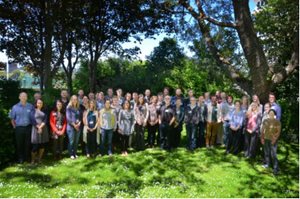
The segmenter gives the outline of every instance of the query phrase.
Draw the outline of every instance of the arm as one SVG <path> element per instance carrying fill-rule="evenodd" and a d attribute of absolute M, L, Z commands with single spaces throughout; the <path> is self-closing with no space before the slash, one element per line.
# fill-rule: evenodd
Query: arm
<path fill-rule="evenodd" d="M 99 120 L 99 125 L 98 125 L 101 129 L 102 123 L 102 116 L 103 112 L 101 111 L 104 109 L 102 109 L 99 114 L 99 118 L 98 122 Z"/>
<path fill-rule="evenodd" d="M 265 137 L 265 126 L 267 121 L 265 120 L 262 125 L 261 130 L 261 143 L 264 144 L 265 142 L 264 135 Z"/>
<path fill-rule="evenodd" d="M 146 116 L 144 122 L 144 126 L 146 126 L 149 116 L 149 110 L 147 102 L 145 105 L 146 109 Z"/>
<path fill-rule="evenodd" d="M 61 135 L 63 135 L 64 134 L 66 130 L 67 122 L 66 117 L 65 117 L 63 122 L 63 126 L 61 131 Z"/>
<path fill-rule="evenodd" d="M 55 117 L 53 116 L 54 112 L 52 111 L 50 114 L 50 126 L 52 130 L 53 135 L 54 134 L 58 131 L 56 125 Z"/>
<path fill-rule="evenodd" d="M 11 125 L 12 123 L 13 128 L 16 128 L 16 123 L 15 121 L 16 115 L 14 106 L 11 111 L 9 116 L 11 120 Z"/>
<path fill-rule="evenodd" d="M 261 124 L 261 120 L 262 118 L 260 113 L 258 113 L 256 120 L 256 125 L 254 131 L 255 132 L 257 132 L 258 134 Z"/>
<path fill-rule="evenodd" d="M 95 130 L 97 129 L 99 124 L 98 119 L 99 121 L 98 112 L 96 111 L 97 114 L 95 114 L 96 118 L 95 127 L 92 129 Z"/>
<path fill-rule="evenodd" d="M 281 125 L 280 123 L 276 129 L 276 131 L 273 135 L 272 144 L 274 145 L 278 139 L 280 135 L 281 129 Z"/>

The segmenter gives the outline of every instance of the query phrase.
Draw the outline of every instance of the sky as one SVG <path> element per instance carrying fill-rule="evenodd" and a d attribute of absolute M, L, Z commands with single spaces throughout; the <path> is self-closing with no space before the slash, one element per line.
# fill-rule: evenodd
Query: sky
<path fill-rule="evenodd" d="M 156 36 L 155 35 L 155 39 L 145 39 L 140 43 L 142 44 L 132 42 L 124 43 L 122 46 L 125 48 L 129 48 L 134 47 L 136 46 L 140 48 L 141 54 L 139 55 L 139 59 L 143 60 L 147 59 L 145 58 L 150 55 L 154 48 L 158 46 L 160 41 L 162 41 L 165 37 L 169 37 L 164 33 L 161 34 Z M 192 56 L 193 54 L 188 48 L 188 44 L 183 42 L 179 42 L 179 44 L 182 48 L 183 46 L 184 51 L 187 56 Z M 4 52 L 0 52 L 0 62 L 7 62 L 7 57 Z M 254 11 L 255 5 L 254 0 L 249 0 L 249 4 L 251 12 L 253 9 Z"/>

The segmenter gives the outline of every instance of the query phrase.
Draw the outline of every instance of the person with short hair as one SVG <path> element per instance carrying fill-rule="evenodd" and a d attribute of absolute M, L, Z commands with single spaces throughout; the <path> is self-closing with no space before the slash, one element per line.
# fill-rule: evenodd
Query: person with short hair
<path fill-rule="evenodd" d="M 184 105 L 184 100 L 182 94 L 182 90 L 179 88 L 178 87 L 175 91 L 175 96 L 172 97 L 171 102 L 172 106 L 174 106 L 175 108 L 176 104 L 177 99 L 180 99 L 181 100 L 181 104 Z"/>
<path fill-rule="evenodd" d="M 121 140 L 121 144 L 122 156 L 127 156 L 128 154 L 129 140 L 129 136 L 133 133 L 134 129 L 134 114 L 132 110 L 130 108 L 130 101 L 126 100 L 125 100 L 123 104 L 123 109 L 120 111 L 118 121 L 118 132 L 120 135 Z"/>
<path fill-rule="evenodd" d="M 113 131 L 115 131 L 117 127 L 117 121 L 115 111 L 111 108 L 111 104 L 110 99 L 107 98 L 105 101 L 105 106 L 101 111 L 100 109 L 99 121 L 99 125 L 101 129 L 101 137 L 100 152 L 103 156 L 105 153 L 105 146 L 106 142 L 108 146 L 108 155 L 111 156 L 113 152 L 112 149 L 112 145 Z"/>
<path fill-rule="evenodd" d="M 151 93 L 150 89 L 146 89 L 145 92 L 145 100 L 147 104 L 148 102 L 148 105 L 151 101 Z"/>
<path fill-rule="evenodd" d="M 63 108 L 66 110 L 67 107 L 69 102 L 69 95 L 67 90 L 61 90 L 60 96 L 60 100 L 61 100 L 63 104 Z"/>
<path fill-rule="evenodd" d="M 279 104 L 277 103 L 276 102 L 276 98 L 275 94 L 271 92 L 270 94 L 269 92 L 269 102 L 271 106 L 271 110 L 272 109 L 276 111 L 276 116 L 275 118 L 280 121 L 281 119 L 281 108 Z"/>
<path fill-rule="evenodd" d="M 78 92 L 78 100 L 81 105 L 82 103 L 82 101 L 84 96 L 84 92 L 81 88 Z"/>
<path fill-rule="evenodd" d="M 183 129 L 183 125 L 185 112 L 182 99 L 181 98 L 177 98 L 176 101 L 174 111 L 175 109 L 175 119 L 173 131 L 174 131 L 174 139 L 173 147 L 175 148 L 179 147 L 181 139 L 181 133 Z"/>
<path fill-rule="evenodd" d="M 262 127 L 261 142 L 264 146 L 265 162 L 264 168 L 268 168 L 272 160 L 273 164 L 273 171 L 274 175 L 277 175 L 279 171 L 278 165 L 277 152 L 278 139 L 280 135 L 281 129 L 281 124 L 279 120 L 275 118 L 276 114 L 276 112 L 274 109 L 270 109 L 269 112 L 269 118 L 265 120 L 264 121 Z"/>
<path fill-rule="evenodd" d="M 148 139 L 147 137 L 148 142 L 148 146 L 151 148 L 153 148 L 155 143 L 156 133 L 158 129 L 158 117 L 157 100 L 157 96 L 152 96 L 150 101 L 151 101 L 150 105 L 148 105 L 149 114 L 148 121 L 147 130 L 148 128 Z"/>
<path fill-rule="evenodd" d="M 53 143 L 53 154 L 56 159 L 60 159 L 63 151 L 64 137 L 66 129 L 67 123 L 66 118 L 65 111 L 63 108 L 63 103 L 59 100 L 57 100 L 56 103 L 56 107 L 51 111 L 50 116 L 50 126 L 52 135 Z"/>
<path fill-rule="evenodd" d="M 198 101 L 198 106 L 200 109 L 200 115 L 198 129 L 197 142 L 197 146 L 200 147 L 205 147 L 205 133 L 206 125 L 207 109 L 207 105 L 205 103 L 204 98 L 203 96 L 199 96 Z"/>
<path fill-rule="evenodd" d="M 71 98 L 66 110 L 67 126 L 67 133 L 69 142 L 68 145 L 68 151 L 71 159 L 73 159 L 77 158 L 77 153 L 78 143 L 80 138 L 81 126 L 81 119 L 80 117 L 81 111 L 80 111 L 78 99 L 76 95 L 73 95 Z"/>
<path fill-rule="evenodd" d="M 160 109 L 159 119 L 160 129 L 160 141 L 161 149 L 163 149 L 170 150 L 172 146 L 171 147 L 172 133 L 172 126 L 175 121 L 175 112 L 172 106 L 171 105 L 171 97 L 168 95 L 166 95 L 164 100 L 165 102 L 165 103 Z"/>
<path fill-rule="evenodd" d="M 123 94 L 123 90 L 120 88 L 116 90 L 116 91 L 118 102 L 119 105 L 122 106 L 125 99 L 124 100 Z"/>
<path fill-rule="evenodd" d="M 104 108 L 104 99 L 105 101 L 104 97 L 104 93 L 103 92 L 99 92 L 97 95 L 96 103 L 96 107 L 99 112 L 102 108 Z"/>
<path fill-rule="evenodd" d="M 34 110 L 34 109 L 33 105 L 27 102 L 27 93 L 23 92 L 22 91 L 19 95 L 19 103 L 18 103 L 13 106 L 9 116 L 11 120 L 12 125 L 15 130 L 16 148 L 17 157 L 18 159 L 18 163 L 22 163 L 29 160 L 29 155 L 31 139 L 32 122 L 31 118 L 31 114 Z"/>
<path fill-rule="evenodd" d="M 207 105 L 211 103 L 210 96 L 210 92 L 205 92 L 204 95 L 204 104 L 206 104 L 206 106 L 209 106 Z"/>
<path fill-rule="evenodd" d="M 49 142 L 49 136 L 47 124 L 47 114 L 42 110 L 43 106 L 43 101 L 39 98 L 35 103 L 35 108 L 31 115 L 32 119 L 32 123 L 31 140 L 32 145 L 31 162 L 32 164 L 36 163 L 40 163 L 43 156 L 45 147 L 45 143 Z"/>
<path fill-rule="evenodd" d="M 114 94 L 113 95 L 114 91 L 113 93 L 113 88 L 108 88 L 107 91 L 107 95 L 105 97 L 105 101 L 108 100 L 110 100 L 110 103 L 112 103 L 113 96 Z"/>

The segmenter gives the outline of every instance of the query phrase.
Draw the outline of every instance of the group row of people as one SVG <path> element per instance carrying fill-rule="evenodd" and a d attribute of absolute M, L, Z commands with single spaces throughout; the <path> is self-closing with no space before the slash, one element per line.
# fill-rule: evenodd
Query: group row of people
<path fill-rule="evenodd" d="M 273 159 L 274 173 L 278 172 L 278 161 L 276 156 L 277 142 L 281 129 L 280 121 L 281 115 L 281 109 L 273 93 L 269 93 L 269 102 L 262 106 L 257 95 L 253 95 L 251 104 L 247 96 L 243 96 L 241 100 L 235 100 L 224 92 L 217 91 L 214 96 L 207 92 L 197 98 L 194 95 L 193 90 L 188 90 L 188 96 L 184 98 L 180 88 L 176 89 L 175 97 L 170 96 L 168 88 L 165 88 L 163 92 L 156 95 L 151 95 L 151 91 L 147 89 L 144 94 L 132 93 L 126 93 L 124 97 L 121 89 L 117 90 L 115 95 L 111 87 L 105 96 L 103 92 L 89 93 L 87 97 L 81 89 L 77 95 L 72 95 L 69 100 L 67 90 L 61 91 L 61 96 L 51 108 L 45 108 L 40 92 L 34 95 L 35 101 L 34 106 L 27 102 L 27 94 L 23 92 L 19 95 L 20 102 L 13 107 L 10 114 L 11 121 L 16 133 L 16 145 L 19 162 L 27 161 L 31 147 L 31 163 L 39 162 L 43 156 L 45 145 L 52 137 L 54 153 L 56 157 L 60 156 L 63 150 L 65 133 L 68 139 L 68 153 L 72 159 L 77 158 L 77 150 L 80 139 L 85 143 L 85 150 L 87 157 L 106 154 L 112 155 L 114 147 L 119 145 L 123 156 L 128 156 L 128 147 L 133 147 L 137 150 L 143 150 L 147 146 L 151 148 L 157 145 L 166 150 L 172 150 L 180 145 L 182 131 L 184 124 L 187 132 L 186 148 L 191 151 L 199 147 L 212 148 L 216 145 L 224 145 L 227 153 L 237 154 L 242 150 L 247 158 L 254 158 L 259 147 L 259 138 L 264 147 L 265 157 L 265 167 L 269 166 Z M 148 135 L 145 142 L 145 131 Z"/>

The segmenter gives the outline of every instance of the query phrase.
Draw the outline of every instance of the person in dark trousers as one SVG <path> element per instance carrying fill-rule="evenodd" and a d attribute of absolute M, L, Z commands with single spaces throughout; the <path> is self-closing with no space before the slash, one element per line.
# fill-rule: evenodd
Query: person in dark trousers
<path fill-rule="evenodd" d="M 238 100 L 236 100 L 235 103 L 235 109 L 231 113 L 229 117 L 229 128 L 228 141 L 226 147 L 226 154 L 230 153 L 237 154 L 238 154 L 239 151 L 240 139 L 242 132 L 242 128 L 244 119 L 244 115 L 240 107 L 241 107 L 241 102 Z"/>
<path fill-rule="evenodd" d="M 181 133 L 183 129 L 184 113 L 184 108 L 181 97 L 176 99 L 175 108 L 175 117 L 176 119 L 174 123 L 174 148 L 175 148 L 179 147 L 181 139 Z"/>
<path fill-rule="evenodd" d="M 56 107 L 51 111 L 50 116 L 50 125 L 53 142 L 53 154 L 56 159 L 60 159 L 63 151 L 64 138 L 66 129 L 66 119 L 65 110 L 63 110 L 63 105 L 61 101 L 57 99 L 56 103 Z"/>
<path fill-rule="evenodd" d="M 276 112 L 274 109 L 270 109 L 269 114 L 269 118 L 268 118 L 263 122 L 262 129 L 261 138 L 261 142 L 264 146 L 265 161 L 265 165 L 262 166 L 267 169 L 270 165 L 272 160 L 273 164 L 273 171 L 274 175 L 277 175 L 279 171 L 278 165 L 277 152 L 278 139 L 280 135 L 281 129 L 281 124 L 279 120 L 278 120 L 276 116 Z"/>
<path fill-rule="evenodd" d="M 174 137 L 172 133 L 172 126 L 175 121 L 175 112 L 171 105 L 171 97 L 168 95 L 166 95 L 164 99 L 165 103 L 166 104 L 162 106 L 160 110 L 159 118 L 160 130 L 160 141 L 161 149 L 171 150 L 173 146 L 172 145 Z"/>
<path fill-rule="evenodd" d="M 193 151 L 196 147 L 196 137 L 198 129 L 198 126 L 200 118 L 200 109 L 197 105 L 195 96 L 191 96 L 190 99 L 190 104 L 186 106 L 185 111 L 185 116 L 184 121 L 186 125 L 187 137 L 187 144 L 186 148 L 191 151 Z"/>
<path fill-rule="evenodd" d="M 158 129 L 158 117 L 157 100 L 157 96 L 152 96 L 150 102 L 151 100 L 151 104 L 148 107 L 149 113 L 147 129 L 148 129 L 148 139 L 147 137 L 148 142 L 148 146 L 151 148 L 153 148 L 155 143 L 156 133 Z"/>
<path fill-rule="evenodd" d="M 31 113 L 34 109 L 33 105 L 27 102 L 27 93 L 23 92 L 22 91 L 19 95 L 20 102 L 13 106 L 11 111 L 10 114 L 11 123 L 14 129 L 15 129 L 16 149 L 17 156 L 18 160 L 18 163 L 22 163 L 21 164 L 25 161 L 29 161 L 30 146 L 31 140 L 31 132 L 32 128 Z"/>
<path fill-rule="evenodd" d="M 198 100 L 198 106 L 200 109 L 200 115 L 198 128 L 197 143 L 197 147 L 205 147 L 205 133 L 206 125 L 207 109 L 207 105 L 205 104 L 204 97 L 202 96 L 200 96 Z"/>

